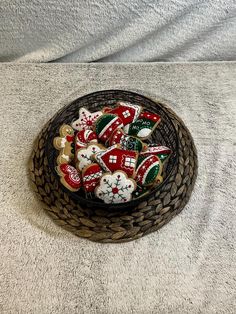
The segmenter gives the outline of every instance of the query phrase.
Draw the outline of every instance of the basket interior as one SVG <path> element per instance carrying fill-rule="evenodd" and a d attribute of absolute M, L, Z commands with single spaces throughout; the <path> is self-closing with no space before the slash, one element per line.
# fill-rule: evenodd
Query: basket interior
<path fill-rule="evenodd" d="M 60 179 L 55 169 L 56 167 L 56 159 L 58 155 L 58 151 L 53 146 L 53 141 L 54 137 L 58 136 L 60 126 L 64 123 L 69 124 L 78 118 L 79 108 L 84 107 L 91 111 L 96 111 L 101 109 L 105 106 L 114 106 L 117 101 L 127 101 L 142 106 L 144 110 L 159 114 L 161 117 L 161 122 L 152 134 L 149 140 L 144 141 L 151 143 L 160 144 L 171 148 L 172 153 L 164 165 L 163 174 L 163 183 L 151 190 L 147 195 L 123 204 L 113 204 L 108 207 L 114 209 L 133 207 L 145 199 L 148 198 L 159 189 L 161 185 L 167 181 L 177 161 L 178 157 L 177 153 L 178 149 L 178 139 L 175 128 L 169 117 L 164 109 L 162 104 L 153 101 L 143 96 L 129 91 L 111 90 L 101 91 L 86 95 L 77 99 L 60 110 L 54 117 L 51 124 L 50 133 L 48 136 L 45 149 L 48 159 L 49 166 L 53 174 L 57 177 L 58 181 Z M 69 191 L 60 183 L 61 188 L 76 202 L 89 207 L 94 207 L 107 208 L 108 205 L 97 199 L 88 199 L 83 191 L 73 192 Z"/>

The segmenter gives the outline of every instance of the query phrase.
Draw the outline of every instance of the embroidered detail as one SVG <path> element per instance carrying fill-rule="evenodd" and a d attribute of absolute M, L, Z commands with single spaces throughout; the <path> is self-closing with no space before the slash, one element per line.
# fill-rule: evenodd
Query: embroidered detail
<path fill-rule="evenodd" d="M 101 177 L 100 182 L 98 186 L 95 190 L 95 195 L 106 203 L 122 203 L 130 201 L 132 196 L 133 191 L 136 189 L 136 184 L 134 180 L 127 177 L 127 175 L 122 171 L 117 171 L 112 174 L 105 174 Z"/>

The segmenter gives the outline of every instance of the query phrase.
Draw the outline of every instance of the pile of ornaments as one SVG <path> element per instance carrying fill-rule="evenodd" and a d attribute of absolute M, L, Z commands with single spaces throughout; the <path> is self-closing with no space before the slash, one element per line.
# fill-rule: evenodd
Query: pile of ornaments
<path fill-rule="evenodd" d="M 106 203 L 123 203 L 142 196 L 162 182 L 162 174 L 163 164 L 172 151 L 167 147 L 155 144 L 148 144 L 143 141 L 149 138 L 161 120 L 160 116 L 151 112 L 144 111 L 142 107 L 128 102 L 117 102 L 114 108 L 108 107 L 104 107 L 101 111 L 91 112 L 85 108 L 79 108 L 79 118 L 70 125 L 64 124 L 59 129 L 60 136 L 54 139 L 54 146 L 59 152 L 56 169 L 62 184 L 71 191 L 76 192 L 83 189 L 87 197 L 94 199 L 98 198 L 102 200 Z"/>

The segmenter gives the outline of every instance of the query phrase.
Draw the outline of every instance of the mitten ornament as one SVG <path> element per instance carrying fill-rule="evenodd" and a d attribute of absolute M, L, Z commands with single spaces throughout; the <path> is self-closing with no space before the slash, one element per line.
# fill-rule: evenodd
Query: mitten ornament
<path fill-rule="evenodd" d="M 82 181 L 79 173 L 73 166 L 66 164 L 62 164 L 58 166 L 57 165 L 56 170 L 60 177 L 60 181 L 65 187 L 71 191 L 75 192 L 79 190 L 82 185 Z"/>

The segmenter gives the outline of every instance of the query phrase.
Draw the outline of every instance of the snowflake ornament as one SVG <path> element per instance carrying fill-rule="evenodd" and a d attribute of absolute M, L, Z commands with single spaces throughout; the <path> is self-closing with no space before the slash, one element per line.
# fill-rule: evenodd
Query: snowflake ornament
<path fill-rule="evenodd" d="M 99 184 L 95 190 L 95 194 L 98 198 L 102 199 L 105 203 L 110 204 L 123 203 L 127 202 L 131 200 L 133 191 L 135 191 L 136 187 L 136 182 L 132 179 L 128 178 L 126 174 L 122 171 L 117 171 L 112 174 L 107 173 L 102 176 Z"/>
<path fill-rule="evenodd" d="M 82 107 L 79 111 L 79 118 L 72 123 L 71 125 L 73 128 L 74 129 L 79 131 L 84 130 L 90 130 L 92 129 L 95 122 L 102 114 L 102 112 L 101 111 L 93 112 L 88 111 L 86 108 Z"/>

